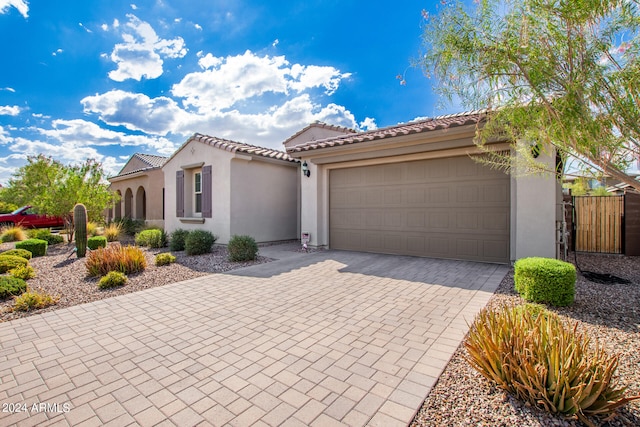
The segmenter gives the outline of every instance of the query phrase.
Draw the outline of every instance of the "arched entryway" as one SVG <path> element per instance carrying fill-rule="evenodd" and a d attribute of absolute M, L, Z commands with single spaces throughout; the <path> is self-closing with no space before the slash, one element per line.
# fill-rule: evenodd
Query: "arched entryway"
<path fill-rule="evenodd" d="M 124 199 L 124 217 L 129 218 L 133 218 L 132 214 L 133 200 L 133 194 L 131 189 L 127 188 Z"/>
<path fill-rule="evenodd" d="M 136 192 L 135 207 L 135 219 L 146 219 L 146 192 L 143 186 L 139 186 Z"/>

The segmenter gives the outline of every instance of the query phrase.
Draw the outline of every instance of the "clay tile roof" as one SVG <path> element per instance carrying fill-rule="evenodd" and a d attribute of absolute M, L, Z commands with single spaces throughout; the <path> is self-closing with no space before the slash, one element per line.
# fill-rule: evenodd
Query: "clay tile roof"
<path fill-rule="evenodd" d="M 307 142 L 287 149 L 287 153 L 296 153 L 318 149 L 361 143 L 393 137 L 438 130 L 479 123 L 485 117 L 486 111 L 474 111 L 435 117 L 412 122 L 405 123 L 369 131 L 331 137 L 325 139 Z"/>
<path fill-rule="evenodd" d="M 127 164 L 134 158 L 138 159 L 148 166 L 144 167 L 122 173 L 122 171 L 118 174 L 112 177 L 108 178 L 109 179 L 117 178 L 135 174 L 140 172 L 152 170 L 161 168 L 165 164 L 168 159 L 168 157 L 139 153 L 134 153 L 127 163 Z"/>
<path fill-rule="evenodd" d="M 298 160 L 291 157 L 286 152 L 252 145 L 196 133 L 188 141 L 194 140 L 231 152 L 245 153 L 247 154 L 260 156 L 273 159 L 291 162 L 298 162 Z"/>
<path fill-rule="evenodd" d="M 139 158 L 142 161 L 149 165 L 149 167 L 156 168 L 161 168 L 168 159 L 169 158 L 161 156 L 139 153 L 135 153 L 134 156 Z"/>
<path fill-rule="evenodd" d="M 324 128 L 345 133 L 356 133 L 357 131 L 353 129 L 341 126 L 328 124 L 320 121 L 315 122 L 310 124 L 294 134 L 288 138 L 282 143 L 286 145 L 287 142 L 294 139 L 308 130 L 312 128 Z"/>

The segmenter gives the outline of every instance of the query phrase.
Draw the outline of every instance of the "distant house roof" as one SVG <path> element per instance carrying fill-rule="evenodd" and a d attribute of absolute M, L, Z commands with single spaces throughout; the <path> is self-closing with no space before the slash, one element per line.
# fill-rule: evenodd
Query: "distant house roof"
<path fill-rule="evenodd" d="M 360 143 L 405 135 L 432 131 L 479 123 L 485 118 L 485 111 L 472 111 L 462 113 L 440 116 L 433 118 L 429 118 L 413 122 L 405 123 L 369 131 L 331 137 L 320 140 L 311 141 L 287 148 L 287 153 L 299 153 L 312 150 Z"/>
<path fill-rule="evenodd" d="M 134 153 L 117 175 L 108 179 L 118 178 L 142 172 L 161 168 L 168 159 L 168 157 L 154 155 L 141 153 Z"/>
<path fill-rule="evenodd" d="M 168 160 L 172 158 L 187 145 L 193 141 L 197 141 L 224 150 L 235 153 L 243 153 L 278 160 L 297 163 L 299 161 L 283 151 L 277 150 L 224 139 L 216 137 L 196 133 L 188 139 Z"/>
<path fill-rule="evenodd" d="M 293 140 L 302 134 L 309 130 L 313 128 L 319 128 L 332 130 L 338 132 L 345 134 L 350 133 L 356 133 L 357 131 L 353 129 L 341 126 L 333 125 L 325 123 L 318 121 L 310 124 L 285 140 L 283 143 L 286 146 L 289 141 Z"/>

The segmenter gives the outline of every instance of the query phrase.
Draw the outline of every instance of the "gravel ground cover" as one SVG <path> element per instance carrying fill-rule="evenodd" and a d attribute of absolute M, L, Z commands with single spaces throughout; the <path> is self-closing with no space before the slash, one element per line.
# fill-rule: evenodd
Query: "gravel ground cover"
<path fill-rule="evenodd" d="M 603 345 L 610 354 L 617 353 L 621 355 L 617 372 L 619 384 L 628 386 L 627 395 L 640 395 L 640 257 L 609 255 L 578 254 L 576 263 L 584 271 L 612 274 L 629 280 L 632 284 L 599 284 L 588 281 L 579 272 L 576 287 L 576 301 L 570 308 L 551 308 L 569 322 L 578 324 L 578 328 Z M 465 350 L 461 344 L 413 421 L 412 427 L 441 426 L 583 426 L 578 420 L 555 416 L 520 402 L 501 390 L 493 386 L 464 360 Z M 640 426 L 640 401 L 636 400 L 620 411 L 615 418 L 607 421 L 592 419 L 594 425 L 611 426 Z M 524 302 L 514 290 L 513 276 L 512 272 L 506 276 L 489 302 L 490 307 L 504 304 L 519 304 Z M 570 261 L 574 262 L 575 255 L 571 253 Z"/>
<path fill-rule="evenodd" d="M 59 244 L 49 246 L 47 256 L 33 258 L 29 264 L 35 269 L 37 276 L 27 281 L 29 288 L 43 291 L 51 295 L 60 297 L 57 304 L 45 309 L 26 312 L 11 312 L 10 308 L 13 302 L 12 298 L 0 302 L 0 322 L 6 321 L 35 314 L 138 291 L 181 281 L 218 272 L 223 272 L 255 264 L 272 261 L 268 258 L 258 256 L 257 261 L 245 262 L 229 262 L 225 246 L 215 246 L 210 254 L 188 256 L 182 251 L 172 253 L 177 259 L 175 263 L 159 267 L 155 266 L 155 255 L 169 250 L 143 248 L 147 261 L 147 267 L 142 273 L 129 275 L 127 284 L 123 287 L 101 290 L 97 286 L 99 278 L 88 277 L 84 259 L 78 259 L 73 251 L 74 245 Z M 14 243 L 2 243 L 0 247 L 0 252 L 14 248 Z M 125 241 L 123 245 L 129 244 Z"/>

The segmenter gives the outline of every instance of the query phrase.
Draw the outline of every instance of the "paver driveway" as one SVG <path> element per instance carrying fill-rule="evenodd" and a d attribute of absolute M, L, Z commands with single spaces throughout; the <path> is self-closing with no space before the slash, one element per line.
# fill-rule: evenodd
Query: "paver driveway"
<path fill-rule="evenodd" d="M 486 302 L 508 270 L 506 266 L 498 265 L 333 251 L 294 255 L 293 257 L 228 273 L 208 276 L 0 324 L 0 425 L 197 425 L 404 426 L 409 423 L 467 330 L 467 323 Z M 278 248 L 265 249 L 265 255 L 277 254 Z"/>

